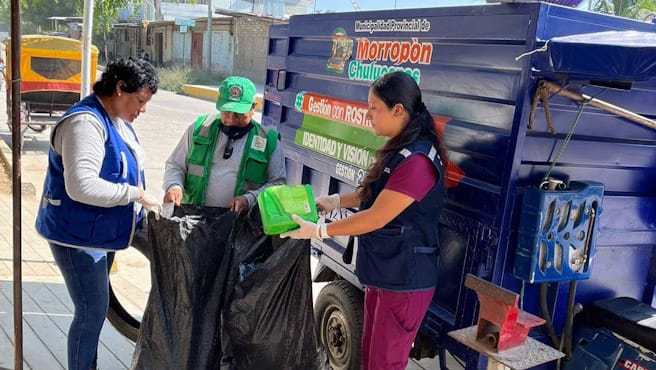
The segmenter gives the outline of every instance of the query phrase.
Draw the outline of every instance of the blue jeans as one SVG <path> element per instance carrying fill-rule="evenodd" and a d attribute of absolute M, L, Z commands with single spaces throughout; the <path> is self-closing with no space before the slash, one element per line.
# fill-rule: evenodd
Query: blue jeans
<path fill-rule="evenodd" d="M 65 247 L 50 243 L 50 247 L 56 262 L 64 278 L 66 286 L 74 304 L 74 317 L 68 332 L 68 370 L 88 370 L 96 367 L 97 351 L 100 334 L 109 305 L 109 271 L 114 258 L 114 252 L 80 249 Z"/>

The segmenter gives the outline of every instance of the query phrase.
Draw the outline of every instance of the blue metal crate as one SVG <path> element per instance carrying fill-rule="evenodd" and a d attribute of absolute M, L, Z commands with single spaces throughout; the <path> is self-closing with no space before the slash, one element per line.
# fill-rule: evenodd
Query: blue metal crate
<path fill-rule="evenodd" d="M 524 191 L 513 274 L 518 278 L 532 283 L 586 279 L 590 277 L 592 258 L 594 254 L 597 231 L 597 221 L 601 212 L 601 205 L 604 188 L 600 182 L 576 182 L 572 181 L 568 190 L 545 190 L 537 188 L 528 188 Z"/>

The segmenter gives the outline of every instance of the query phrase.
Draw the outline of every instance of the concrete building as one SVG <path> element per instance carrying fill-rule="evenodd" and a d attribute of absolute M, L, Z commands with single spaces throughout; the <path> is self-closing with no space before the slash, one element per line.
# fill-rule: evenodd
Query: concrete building
<path fill-rule="evenodd" d="M 156 66 L 179 66 L 208 71 L 208 61 L 211 60 L 211 71 L 223 75 L 240 75 L 250 78 L 257 83 L 264 83 L 269 27 L 272 23 L 279 22 L 288 16 L 278 17 L 265 14 L 270 13 L 282 14 L 288 11 L 305 13 L 312 10 L 314 0 L 273 0 L 249 2 L 250 10 L 245 6 L 247 2 L 236 0 L 213 0 L 212 5 L 215 10 L 212 17 L 211 38 L 208 32 L 208 0 L 199 0 L 194 4 L 180 2 L 170 3 L 153 0 L 144 2 L 143 10 L 126 12 L 116 24 L 107 44 L 109 58 L 122 57 L 137 57 L 143 49 Z M 230 11 L 229 8 L 256 11 L 250 12 Z M 148 21 L 144 17 L 155 17 Z M 207 57 L 211 50 L 211 58 Z"/>

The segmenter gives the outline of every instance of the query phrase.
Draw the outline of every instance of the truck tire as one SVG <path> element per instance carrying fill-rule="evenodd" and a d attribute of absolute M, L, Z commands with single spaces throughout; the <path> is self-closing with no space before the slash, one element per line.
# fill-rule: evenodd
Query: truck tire
<path fill-rule="evenodd" d="M 363 293 L 357 288 L 345 280 L 338 280 L 330 283 L 322 289 L 315 304 L 315 322 L 319 332 L 320 340 L 327 352 L 333 370 L 361 370 L 361 340 L 363 325 Z"/>
<path fill-rule="evenodd" d="M 123 306 L 112 289 L 111 283 L 110 281 L 109 290 L 109 308 L 106 317 L 107 319 L 117 331 L 131 341 L 136 342 L 138 336 L 140 325 L 140 321 L 131 315 Z"/>
<path fill-rule="evenodd" d="M 109 289 L 109 305 L 106 317 L 107 319 L 117 331 L 130 340 L 136 342 L 139 332 L 140 324 L 140 320 L 131 315 L 123 306 L 117 296 L 113 291 L 110 278 Z M 141 228 L 135 234 L 131 246 L 138 250 L 141 253 L 150 261 L 149 247 L 145 228 Z"/>
<path fill-rule="evenodd" d="M 41 124 L 27 124 L 27 127 L 36 132 L 43 132 L 47 127 L 47 125 Z"/>

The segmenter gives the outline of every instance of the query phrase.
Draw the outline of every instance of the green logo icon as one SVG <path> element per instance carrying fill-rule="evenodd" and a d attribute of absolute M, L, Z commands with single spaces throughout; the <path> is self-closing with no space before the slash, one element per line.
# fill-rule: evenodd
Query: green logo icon
<path fill-rule="evenodd" d="M 303 101 L 304 101 L 305 92 L 300 92 L 296 95 L 295 104 L 295 108 L 300 111 L 302 110 Z"/>

